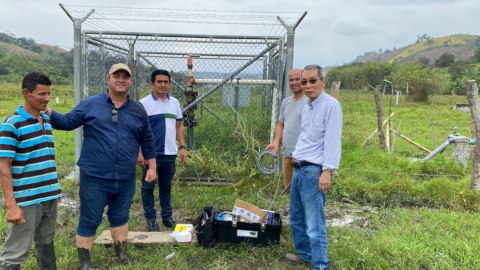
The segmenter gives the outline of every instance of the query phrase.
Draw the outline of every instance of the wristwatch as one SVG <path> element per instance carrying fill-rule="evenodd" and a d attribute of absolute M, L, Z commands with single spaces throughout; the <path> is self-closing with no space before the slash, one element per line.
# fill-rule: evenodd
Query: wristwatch
<path fill-rule="evenodd" d="M 186 149 L 186 145 L 181 145 L 180 144 L 179 149 L 183 149 L 181 148 Z"/>

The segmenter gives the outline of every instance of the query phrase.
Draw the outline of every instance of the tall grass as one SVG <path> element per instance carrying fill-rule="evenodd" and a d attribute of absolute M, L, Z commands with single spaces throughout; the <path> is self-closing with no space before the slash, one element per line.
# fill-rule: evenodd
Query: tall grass
<path fill-rule="evenodd" d="M 377 127 L 373 94 L 342 90 L 339 99 L 342 105 L 344 117 L 342 160 L 328 195 L 327 210 L 345 203 L 380 207 L 377 212 L 368 213 L 361 220 L 345 228 L 328 227 L 329 245 L 329 256 L 332 261 L 332 269 L 477 269 L 479 264 L 477 232 L 478 226 L 479 194 L 469 189 L 471 164 L 465 169 L 451 161 L 452 146 L 431 160 L 423 163 L 418 160 L 428 154 L 397 137 L 392 164 L 388 167 L 389 155 L 379 149 L 378 138 L 374 138 L 363 147 L 361 143 Z M 283 180 L 261 174 L 253 167 L 256 157 L 253 151 L 245 152 L 246 140 L 234 132 L 231 126 L 223 125 L 212 119 L 194 129 L 196 142 L 195 149 L 190 149 L 186 165 L 179 165 L 172 193 L 174 216 L 180 222 L 191 223 L 206 205 L 214 204 L 218 209 L 230 209 L 238 198 L 265 208 L 270 205 L 257 196 L 258 191 L 268 185 L 260 194 L 264 199 L 273 200 L 278 184 L 282 190 Z M 282 236 L 286 241 L 284 245 L 269 247 L 255 247 L 248 245 L 219 245 L 212 249 L 205 249 L 186 244 L 142 247 L 129 247 L 129 252 L 137 262 L 134 266 L 120 266 L 114 258 L 113 248 L 93 247 L 92 262 L 96 269 L 306 269 L 301 265 L 291 265 L 282 258 L 284 252 L 294 252 L 293 242 L 288 225 L 283 225 Z M 434 148 L 431 130 L 431 104 L 407 103 L 401 97 L 398 107 L 391 107 L 395 115 L 391 122 L 396 130 L 401 120 L 400 133 L 431 150 Z M 441 145 L 456 125 L 461 135 L 470 136 L 470 114 L 451 110 L 454 103 L 466 103 L 466 97 L 432 96 L 434 104 L 436 145 Z M 56 246 L 59 269 L 76 269 L 78 261 L 75 246 L 75 228 L 78 221 L 78 209 L 61 207 L 57 223 Z M 74 133 L 54 131 L 57 165 L 64 194 L 69 199 L 78 199 L 75 179 L 63 179 L 74 167 Z M 240 109 L 247 123 L 245 129 L 248 136 L 260 139 L 261 148 L 266 146 L 269 130 L 269 121 L 255 122 L 254 114 L 263 113 L 254 107 Z M 219 187 L 194 186 L 180 181 L 183 176 L 197 176 L 222 177 L 235 176 L 239 181 L 232 185 Z M 145 221 L 138 189 L 131 208 L 130 230 L 144 230 Z M 10 114 L 23 101 L 20 96 L 14 97 L 13 92 L 20 86 L 11 86 L 9 100 L 1 100 L 0 115 Z M 275 199 L 273 209 L 284 214 L 288 208 L 288 198 L 278 195 Z M 74 107 L 70 98 L 67 104 L 51 105 L 56 111 L 67 112 Z M 23 268 L 36 269 L 35 258 L 32 254 Z M 7 225 L 0 221 L 0 244 L 4 241 Z M 384 97 L 384 115 L 388 115 L 390 95 Z M 96 233 L 109 228 L 104 221 Z M 174 258 L 167 261 L 163 257 L 174 252 Z M 1 208 L 0 218 L 5 219 L 6 210 Z M 212 140 L 212 134 L 218 135 L 222 140 Z M 140 187 L 140 176 L 136 185 Z"/>

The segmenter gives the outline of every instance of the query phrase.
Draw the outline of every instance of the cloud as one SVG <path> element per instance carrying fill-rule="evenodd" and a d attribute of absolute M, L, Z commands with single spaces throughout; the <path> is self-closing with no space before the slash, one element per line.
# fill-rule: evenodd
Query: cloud
<path fill-rule="evenodd" d="M 426 33 L 431 36 L 437 37 L 460 33 L 480 34 L 478 29 L 480 8 L 477 0 L 324 0 L 320 2 L 316 0 L 289 1 L 285 0 L 265 0 L 261 1 L 247 0 L 213 0 L 205 1 L 181 0 L 173 1 L 161 0 L 154 2 L 143 0 L 130 1 L 118 0 L 114 5 L 96 0 L 85 0 L 78 4 L 78 0 L 61 0 L 64 5 L 83 5 L 87 7 L 74 7 L 78 10 L 82 9 L 85 14 L 92 6 L 101 5 L 105 8 L 121 7 L 142 8 L 156 10 L 165 8 L 183 10 L 187 9 L 208 10 L 252 11 L 264 12 L 264 16 L 272 16 L 274 25 L 237 25 L 152 22 L 113 21 L 129 31 L 161 33 L 243 35 L 263 35 L 284 33 L 285 29 L 274 19 L 280 14 L 289 24 L 293 24 L 304 10 L 309 12 L 297 28 L 295 38 L 295 66 L 303 66 L 315 62 L 325 66 L 337 65 L 354 60 L 356 56 L 367 51 L 404 46 L 414 42 L 417 35 Z M 33 0 L 13 1 L 1 0 L 0 28 L 41 41 L 67 48 L 73 48 L 73 24 L 59 6 L 58 1 L 50 0 L 37 1 Z M 82 29 L 96 29 L 86 22 Z M 296 12 L 294 15 L 287 12 Z"/>
<path fill-rule="evenodd" d="M 354 37 L 365 36 L 378 32 L 376 25 L 372 22 L 367 20 L 363 17 L 359 15 L 347 16 L 341 15 L 333 22 L 332 27 L 333 25 L 333 30 L 344 36 Z"/>

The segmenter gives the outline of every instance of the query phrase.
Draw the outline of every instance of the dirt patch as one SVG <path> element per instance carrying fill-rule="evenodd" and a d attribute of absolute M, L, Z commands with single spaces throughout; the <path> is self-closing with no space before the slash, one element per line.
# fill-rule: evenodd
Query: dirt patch
<path fill-rule="evenodd" d="M 348 203 L 338 203 L 334 202 L 332 203 L 327 203 L 325 207 L 325 213 L 327 222 L 327 226 L 332 227 L 342 227 L 353 226 L 368 227 L 368 218 L 369 214 L 378 212 L 378 208 L 367 206 L 362 206 L 354 204 Z M 280 207 L 279 213 L 282 215 L 282 219 L 283 225 L 289 225 L 289 210 L 288 205 L 284 207 Z"/>

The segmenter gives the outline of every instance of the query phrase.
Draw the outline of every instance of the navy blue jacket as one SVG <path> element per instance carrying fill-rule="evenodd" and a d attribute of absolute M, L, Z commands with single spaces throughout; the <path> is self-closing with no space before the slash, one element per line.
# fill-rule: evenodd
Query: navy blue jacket
<path fill-rule="evenodd" d="M 129 99 L 117 110 L 118 119 L 117 123 L 112 122 L 112 111 L 115 107 L 107 92 L 84 99 L 70 112 L 64 115 L 52 110 L 51 123 L 53 128 L 61 130 L 72 130 L 83 125 L 83 144 L 81 154 L 77 164 L 88 175 L 100 178 L 122 180 L 136 180 L 136 164 L 140 145 L 145 159 L 150 159 L 156 156 L 153 136 L 147 114 L 143 106 Z"/>

